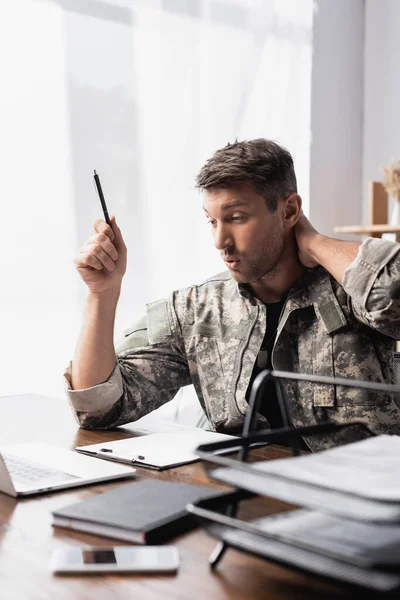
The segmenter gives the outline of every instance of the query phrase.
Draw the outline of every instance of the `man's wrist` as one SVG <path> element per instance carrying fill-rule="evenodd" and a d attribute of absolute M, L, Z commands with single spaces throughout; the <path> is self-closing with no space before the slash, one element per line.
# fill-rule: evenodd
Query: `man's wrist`
<path fill-rule="evenodd" d="M 348 266 L 355 260 L 360 246 L 360 242 L 346 241 L 340 240 L 319 234 L 312 241 L 310 248 L 310 256 L 314 262 L 324 268 L 342 285 L 344 273 Z"/>
<path fill-rule="evenodd" d="M 118 302 L 121 290 L 121 286 L 117 288 L 114 288 L 100 292 L 96 292 L 88 291 L 87 300 L 88 302 L 99 303 L 109 303 Z"/>
<path fill-rule="evenodd" d="M 115 313 L 117 305 L 119 300 L 120 292 L 120 288 L 115 289 L 111 289 L 100 293 L 94 293 L 89 290 L 86 301 L 86 305 L 89 310 L 102 311 L 111 311 Z"/>
<path fill-rule="evenodd" d="M 330 238 L 317 232 L 315 234 L 309 237 L 307 247 L 307 254 L 311 259 L 313 261 L 318 264 L 321 264 L 324 248 L 326 247 L 326 243 Z"/>

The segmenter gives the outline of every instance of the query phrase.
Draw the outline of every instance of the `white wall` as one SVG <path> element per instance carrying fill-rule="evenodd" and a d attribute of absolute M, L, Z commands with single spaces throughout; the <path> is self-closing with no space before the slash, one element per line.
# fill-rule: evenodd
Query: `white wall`
<path fill-rule="evenodd" d="M 363 177 L 364 193 L 363 206 L 364 222 L 368 219 L 367 182 L 373 180 L 382 181 L 381 167 L 389 165 L 396 159 L 400 159 L 400 71 L 399 67 L 400 47 L 400 2 L 396 0 L 366 0 L 365 59 L 365 71 L 364 94 L 365 101 L 364 118 Z"/>
<path fill-rule="evenodd" d="M 56 4 L 26 0 L 0 4 L 0 63 L 1 83 L 0 106 L 0 186 L 1 192 L 0 281 L 0 395 L 19 391 L 48 392 L 60 389 L 59 369 L 67 359 L 73 341 L 74 329 L 70 326 L 78 319 L 77 280 L 71 267 L 76 245 L 76 216 L 71 198 L 73 191 L 66 77 L 64 68 L 65 48 L 63 12 Z"/>
<path fill-rule="evenodd" d="M 272 137 L 287 146 L 294 154 L 300 188 L 308 198 L 309 169 L 312 0 L 119 0 L 18 0 L 0 3 L 0 51 L 2 90 L 0 97 L 2 228 L 0 311 L 2 372 L 0 394 L 31 392 L 62 396 L 61 372 L 74 351 L 85 292 L 72 263 L 74 254 L 92 232 L 92 223 L 102 214 L 92 181 L 93 168 L 98 170 L 111 214 L 117 215 L 129 249 L 128 269 L 117 316 L 116 333 L 143 313 L 145 303 L 165 295 L 175 288 L 197 282 L 224 268 L 212 244 L 198 192 L 194 188 L 194 178 L 204 161 L 218 148 L 237 138 Z"/>
<path fill-rule="evenodd" d="M 322 232 L 332 236 L 334 226 L 367 223 L 369 218 L 368 191 L 368 182 L 372 180 L 382 181 L 381 168 L 400 158 L 400 75 L 398 58 L 400 54 L 400 2 L 395 0 L 319 0 L 315 4 L 315 14 L 313 26 L 313 61 L 311 115 L 312 141 L 310 163 L 310 215 L 313 222 Z M 352 239 L 347 235 L 342 235 L 343 239 Z M 359 236 L 352 236 L 359 241 Z"/>
<path fill-rule="evenodd" d="M 295 158 L 300 187 L 308 198 L 308 152 L 304 151 L 309 145 L 312 3 L 292 0 L 218 2 L 206 0 L 197 3 L 153 0 L 135 3 L 132 9 L 96 3 L 64 2 L 65 50 L 74 192 L 73 197 L 77 219 L 77 247 L 88 236 L 94 220 L 100 213 L 91 178 L 93 167 L 99 171 L 111 214 L 117 215 L 129 249 L 129 261 L 117 317 L 117 332 L 143 312 L 145 303 L 166 295 L 173 289 L 201 281 L 224 267 L 212 245 L 211 237 L 201 210 L 201 200 L 194 186 L 195 176 L 204 162 L 216 149 L 237 138 L 270 137 L 289 147 Z M 79 298 L 82 303 L 85 291 L 81 285 Z M 296 118 L 300 108 L 303 118 Z"/>
<path fill-rule="evenodd" d="M 194 174 L 213 151 L 229 141 L 257 136 L 274 137 L 293 151 L 301 193 L 315 225 L 329 235 L 336 224 L 356 224 L 366 220 L 366 182 L 382 177 L 379 168 L 400 157 L 400 80 L 398 62 L 400 51 L 400 2 L 396 0 L 317 0 L 313 20 L 311 0 L 198 1 L 170 0 L 17 0 L 0 4 L 0 70 L 3 84 L 0 99 L 2 226 L 0 265 L 1 278 L 0 315 L 2 377 L 0 394 L 24 391 L 61 395 L 60 372 L 71 355 L 79 328 L 84 291 L 72 265 L 73 255 L 91 231 L 93 220 L 101 214 L 91 177 L 93 167 L 99 170 L 111 213 L 116 213 L 129 244 L 129 265 L 117 323 L 117 331 L 142 311 L 144 303 L 167 293 L 172 288 L 197 281 L 222 268 L 201 215 L 200 199 L 193 187 Z"/>
<path fill-rule="evenodd" d="M 359 224 L 361 217 L 363 121 L 363 82 L 364 0 L 318 0 L 315 4 L 313 35 L 311 114 L 310 189 L 310 217 L 317 229 L 326 235 L 334 235 L 333 230 L 335 225 Z"/>

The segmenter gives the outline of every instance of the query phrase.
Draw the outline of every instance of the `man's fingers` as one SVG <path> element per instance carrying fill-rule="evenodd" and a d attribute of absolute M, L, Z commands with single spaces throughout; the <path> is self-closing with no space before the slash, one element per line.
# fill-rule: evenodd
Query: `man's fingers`
<path fill-rule="evenodd" d="M 116 221 L 115 216 L 111 216 L 110 219 L 115 236 L 115 243 L 120 247 L 125 249 L 126 248 L 122 235 L 121 231 Z"/>
<path fill-rule="evenodd" d="M 105 235 L 112 241 L 114 241 L 114 232 L 112 228 L 102 219 L 96 219 L 95 223 L 94 224 L 94 229 L 96 233 L 101 233 Z"/>
<path fill-rule="evenodd" d="M 92 244 L 88 246 L 87 250 L 89 254 L 97 258 L 106 269 L 110 271 L 115 269 L 115 264 L 111 257 L 97 244 Z"/>
<path fill-rule="evenodd" d="M 111 217 L 111 228 L 103 219 L 97 219 L 94 224 L 95 235 L 91 236 L 84 244 L 74 262 L 77 268 L 83 268 L 90 267 L 97 270 L 101 270 L 114 271 L 119 255 L 116 246 L 122 251 L 126 249 L 122 237 L 120 230 L 115 221 L 115 217 Z"/>
<path fill-rule="evenodd" d="M 115 270 L 115 263 L 110 257 L 101 247 L 96 244 L 89 244 L 85 246 L 85 247 L 77 258 L 75 263 L 78 268 L 83 268 L 88 266 L 100 270 L 104 268 L 109 271 Z"/>
<path fill-rule="evenodd" d="M 77 269 L 83 269 L 89 267 L 99 271 L 103 270 L 103 266 L 99 259 L 93 255 L 87 252 L 82 252 L 79 256 L 74 259 L 74 264 Z"/>
<path fill-rule="evenodd" d="M 110 258 L 115 261 L 118 259 L 118 253 L 115 247 L 108 237 L 104 233 L 100 233 L 95 235 L 88 239 L 85 245 L 81 251 L 85 251 L 86 247 L 89 246 L 94 245 L 98 246 L 103 249 L 104 252 L 109 255 Z"/>

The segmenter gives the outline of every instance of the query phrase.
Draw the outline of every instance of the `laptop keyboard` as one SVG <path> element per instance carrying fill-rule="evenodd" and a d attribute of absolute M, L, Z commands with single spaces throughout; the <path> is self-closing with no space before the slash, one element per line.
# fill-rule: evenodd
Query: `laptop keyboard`
<path fill-rule="evenodd" d="M 49 481 L 54 484 L 60 482 L 76 479 L 78 479 L 78 477 L 68 473 L 30 461 L 30 460 L 6 453 L 1 452 L 1 455 L 13 480 L 28 484 L 34 484 L 44 480 Z"/>

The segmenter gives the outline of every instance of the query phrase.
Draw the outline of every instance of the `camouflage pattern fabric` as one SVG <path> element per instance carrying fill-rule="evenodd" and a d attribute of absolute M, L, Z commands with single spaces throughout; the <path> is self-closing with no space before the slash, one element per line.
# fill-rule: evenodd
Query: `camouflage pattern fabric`
<path fill-rule="evenodd" d="M 87 390 L 71 390 L 67 378 L 66 392 L 79 424 L 86 428 L 110 428 L 136 420 L 172 399 L 180 387 L 193 383 L 202 407 L 215 431 L 240 432 L 247 406 L 245 395 L 266 328 L 266 308 L 242 285 L 236 283 L 226 271 L 199 285 L 173 292 L 169 298 L 147 305 L 147 315 L 125 331 L 116 349 L 117 364 L 108 381 Z M 281 315 L 272 356 L 273 368 L 309 374 L 355 378 L 375 382 L 393 382 L 393 358 L 394 340 L 400 339 L 400 300 L 390 300 L 388 292 L 389 286 L 400 278 L 400 245 L 386 240 L 367 238 L 360 247 L 357 257 L 346 270 L 342 286 L 321 267 L 309 269 L 291 289 Z M 294 426 L 310 425 L 329 420 L 339 424 L 361 418 L 375 433 L 400 434 L 400 409 L 389 395 L 341 387 L 288 381 L 283 383 L 288 400 Z M 356 428 L 348 428 L 337 434 L 307 437 L 306 442 L 313 451 L 356 439 Z M 268 428 L 265 418 L 259 415 L 258 427 Z"/>

